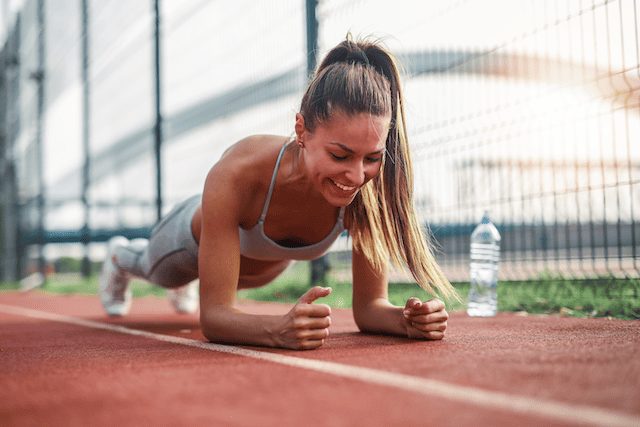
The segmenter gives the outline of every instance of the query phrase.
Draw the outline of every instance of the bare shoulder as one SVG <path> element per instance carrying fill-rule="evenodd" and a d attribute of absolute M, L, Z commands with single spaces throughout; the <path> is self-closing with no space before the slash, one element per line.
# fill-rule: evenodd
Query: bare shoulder
<path fill-rule="evenodd" d="M 234 144 L 225 151 L 219 161 L 214 166 L 214 168 L 224 171 L 224 173 L 233 174 L 237 176 L 250 177 L 253 172 L 260 172 L 263 167 L 272 168 L 274 160 L 283 144 L 288 141 L 287 137 L 271 135 L 254 135 L 243 139 Z"/>
<path fill-rule="evenodd" d="M 206 201 L 215 202 L 208 205 L 219 205 L 222 201 L 225 206 L 235 205 L 237 212 L 246 211 L 255 200 L 255 196 L 264 193 L 268 185 L 275 161 L 281 147 L 289 139 L 283 136 L 267 135 L 255 135 L 243 139 L 234 144 L 226 150 L 220 159 L 210 170 L 206 181 L 203 196 L 203 209 L 206 209 Z"/>

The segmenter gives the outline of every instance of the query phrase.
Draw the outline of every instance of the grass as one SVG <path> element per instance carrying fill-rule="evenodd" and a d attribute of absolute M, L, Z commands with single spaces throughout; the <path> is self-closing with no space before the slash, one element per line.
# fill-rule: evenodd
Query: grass
<path fill-rule="evenodd" d="M 611 317 L 623 319 L 640 319 L 640 280 L 616 280 L 607 282 L 572 282 L 568 281 L 544 282 L 500 282 L 498 288 L 498 311 L 523 312 L 534 314 L 556 314 L 575 317 Z M 263 288 L 239 291 L 239 295 L 244 298 L 262 301 L 293 302 L 309 287 L 293 280 L 281 280 Z M 415 296 L 423 300 L 433 298 L 414 283 L 389 283 L 389 300 L 396 305 L 404 305 L 408 298 Z M 333 307 L 351 307 L 351 285 L 348 283 L 331 281 L 326 284 L 333 288 L 333 293 L 321 301 Z M 466 299 L 469 289 L 469 283 L 456 283 L 454 285 L 463 302 L 447 301 L 447 309 L 452 312 L 466 309 Z"/>
<path fill-rule="evenodd" d="M 604 278 L 588 280 L 565 280 L 548 276 L 536 281 L 500 282 L 498 288 L 498 311 L 523 312 L 535 314 L 557 314 L 576 317 L 611 317 L 625 319 L 640 319 L 640 279 L 624 279 Z M 239 297 L 256 300 L 294 303 L 308 288 L 308 263 L 296 263 L 277 280 L 265 287 L 239 291 Z M 408 298 L 415 296 L 423 300 L 433 298 L 414 283 L 389 283 L 389 301 L 396 305 L 404 305 Z M 350 283 L 329 278 L 325 286 L 332 286 L 333 292 L 321 301 L 333 307 L 350 308 L 352 303 L 351 288 Z M 466 309 L 466 300 L 469 290 L 469 282 L 453 283 L 463 302 L 446 301 L 448 311 L 457 311 Z"/>
<path fill-rule="evenodd" d="M 544 278 L 537 281 L 517 282 L 500 282 L 498 288 L 498 311 L 523 312 L 538 314 L 559 314 L 564 316 L 585 317 L 609 317 L 625 319 L 640 319 L 640 280 L 604 278 L 593 280 L 565 280 L 550 278 Z M 279 278 L 269 285 L 260 288 L 239 290 L 238 297 L 242 299 L 288 303 L 295 303 L 308 288 L 309 266 L 305 261 L 294 264 Z M 43 291 L 56 294 L 78 294 L 97 295 L 97 276 L 83 278 L 76 274 L 61 274 L 50 277 Z M 350 308 L 352 303 L 351 283 L 336 280 L 330 277 L 325 286 L 332 286 L 333 292 L 321 301 L 333 307 Z M 413 296 L 426 300 L 432 298 L 414 283 L 389 283 L 389 300 L 396 305 L 404 305 L 407 299 Z M 134 279 L 132 286 L 134 297 L 150 295 L 163 296 L 166 290 L 145 282 Z M 469 283 L 454 283 L 463 302 L 447 301 L 447 310 L 452 311 L 465 310 Z M 3 283 L 0 287 L 0 291 L 19 289 L 19 284 Z"/>
<path fill-rule="evenodd" d="M 98 276 L 94 275 L 85 279 L 79 274 L 64 274 L 56 274 L 49 277 L 46 284 L 41 290 L 48 293 L 64 295 L 69 295 L 73 294 L 80 295 L 97 295 L 98 291 Z M 140 280 L 131 280 L 131 287 L 134 298 L 151 295 L 164 296 L 166 292 L 165 289 Z M 21 289 L 19 283 L 0 283 L 0 292 L 5 291 L 13 291 Z"/>
<path fill-rule="evenodd" d="M 640 279 L 620 279 L 602 278 L 598 279 L 577 281 L 551 280 L 533 282 L 511 282 L 499 283 L 499 311 L 525 311 L 531 313 L 556 313 L 578 317 L 612 317 L 626 319 L 640 319 Z"/>

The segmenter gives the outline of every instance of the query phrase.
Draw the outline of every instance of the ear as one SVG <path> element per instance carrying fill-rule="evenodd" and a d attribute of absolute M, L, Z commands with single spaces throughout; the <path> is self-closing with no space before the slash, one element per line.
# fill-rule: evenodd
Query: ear
<path fill-rule="evenodd" d="M 304 118 L 300 113 L 296 113 L 295 120 L 295 132 L 297 136 L 297 139 L 300 140 L 304 141 L 305 137 L 306 130 Z"/>

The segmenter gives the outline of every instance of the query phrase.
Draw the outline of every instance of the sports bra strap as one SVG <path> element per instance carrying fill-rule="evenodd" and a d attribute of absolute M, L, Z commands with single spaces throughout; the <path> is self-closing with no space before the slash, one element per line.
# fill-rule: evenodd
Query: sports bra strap
<path fill-rule="evenodd" d="M 269 206 L 271 197 L 275 186 L 279 165 L 283 156 L 286 147 L 288 143 L 285 143 L 281 149 L 277 158 L 275 166 L 269 188 L 263 208 L 261 215 L 259 219 L 259 223 L 264 223 Z"/>

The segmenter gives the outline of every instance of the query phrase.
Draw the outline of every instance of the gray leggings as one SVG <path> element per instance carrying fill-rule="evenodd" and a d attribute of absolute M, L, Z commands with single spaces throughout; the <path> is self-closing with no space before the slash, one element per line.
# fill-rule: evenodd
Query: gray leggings
<path fill-rule="evenodd" d="M 145 279 L 150 282 L 166 288 L 175 288 L 185 285 L 198 278 L 198 245 L 191 231 L 191 222 L 194 214 L 201 202 L 201 195 L 196 195 L 175 206 L 153 229 L 149 239 L 135 239 L 127 246 L 118 246 L 115 252 L 117 265 L 122 269 L 135 276 Z"/>
<path fill-rule="evenodd" d="M 115 254 L 118 267 L 130 274 L 144 279 L 154 284 L 167 288 L 178 288 L 198 278 L 198 245 L 191 231 L 191 224 L 193 216 L 201 201 L 201 195 L 196 195 L 175 206 L 153 229 L 149 240 L 145 239 L 135 239 L 127 246 L 117 246 Z M 243 287 L 257 287 L 268 283 L 284 271 L 291 262 L 288 260 L 282 260 L 263 272 L 249 276 L 239 275 L 238 284 Z"/>

